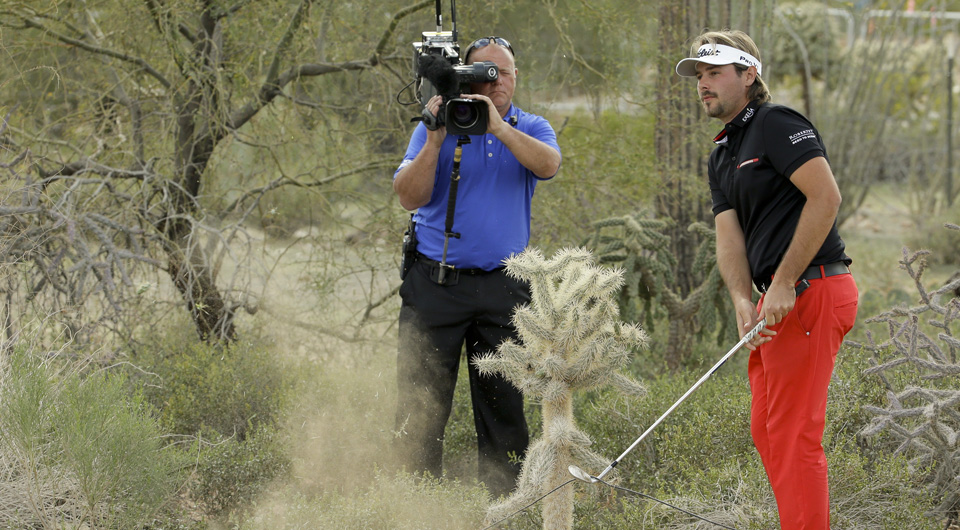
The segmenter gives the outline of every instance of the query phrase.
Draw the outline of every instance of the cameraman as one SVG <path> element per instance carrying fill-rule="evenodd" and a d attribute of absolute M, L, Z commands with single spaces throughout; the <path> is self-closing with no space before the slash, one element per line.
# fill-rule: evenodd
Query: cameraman
<path fill-rule="evenodd" d="M 492 61 L 499 67 L 499 77 L 495 82 L 471 84 L 471 93 L 460 97 L 485 101 L 489 112 L 489 126 L 484 136 L 472 136 L 463 148 L 452 230 L 460 236 L 449 238 L 446 260 L 448 267 L 440 284 L 448 200 L 457 136 L 447 135 L 444 126 L 429 132 L 422 122 L 415 128 L 403 161 L 395 174 L 393 186 L 403 208 L 415 211 L 417 258 L 400 289 L 402 304 L 399 319 L 397 429 L 401 462 L 437 477 L 442 475 L 442 448 L 444 429 L 450 414 L 462 349 L 465 344 L 478 445 L 478 477 L 495 497 L 512 491 L 529 438 L 521 393 L 501 376 L 481 376 L 470 361 L 481 354 L 494 351 L 504 339 L 517 338 L 511 319 L 514 307 L 530 301 L 529 286 L 504 274 L 503 259 L 524 250 L 529 240 L 532 195 L 538 181 L 552 178 L 559 170 L 561 158 L 555 132 L 545 118 L 521 110 L 512 103 L 518 73 L 511 44 L 499 37 L 485 37 L 473 42 L 465 52 L 465 63 Z M 443 99 L 439 95 L 430 99 L 425 107 L 436 116 Z"/>

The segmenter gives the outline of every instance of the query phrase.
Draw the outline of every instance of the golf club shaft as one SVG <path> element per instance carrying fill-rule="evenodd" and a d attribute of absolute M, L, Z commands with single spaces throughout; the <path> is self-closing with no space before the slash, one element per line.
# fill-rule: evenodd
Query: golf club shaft
<path fill-rule="evenodd" d="M 765 325 L 767 320 L 762 319 L 754 328 L 744 335 L 742 339 L 731 349 L 705 374 L 664 413 L 637 438 L 624 452 L 595 478 L 601 479 L 606 475 L 652 431 L 677 407 L 691 394 L 723 364 L 744 345 L 754 338 Z"/>

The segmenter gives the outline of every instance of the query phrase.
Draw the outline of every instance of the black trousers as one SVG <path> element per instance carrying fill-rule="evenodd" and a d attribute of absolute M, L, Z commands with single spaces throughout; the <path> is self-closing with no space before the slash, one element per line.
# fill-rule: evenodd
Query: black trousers
<path fill-rule="evenodd" d="M 527 283 L 510 278 L 502 270 L 473 275 L 459 274 L 446 285 L 436 284 L 437 268 L 418 260 L 407 275 L 400 289 L 402 304 L 399 320 L 398 373 L 398 405 L 395 428 L 400 434 L 398 441 L 399 459 L 416 471 L 428 471 L 439 478 L 442 470 L 442 449 L 444 430 L 450 414 L 462 350 L 466 346 L 468 362 L 484 353 L 493 352 L 504 339 L 517 337 L 510 320 L 514 307 L 531 300 Z M 529 440 L 521 392 L 500 376 L 481 376 L 471 362 L 468 370 L 478 447 L 478 477 L 495 496 L 507 493 L 514 488 L 520 465 L 512 460 L 523 456 Z"/>

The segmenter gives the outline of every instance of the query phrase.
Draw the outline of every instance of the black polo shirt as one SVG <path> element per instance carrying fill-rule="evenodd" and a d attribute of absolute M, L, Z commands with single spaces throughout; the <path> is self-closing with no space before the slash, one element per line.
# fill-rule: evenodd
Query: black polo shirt
<path fill-rule="evenodd" d="M 790 108 L 780 105 L 751 102 L 713 139 L 717 146 L 711 154 L 708 167 L 714 215 L 730 209 L 735 210 L 745 237 L 747 257 L 754 283 L 761 289 L 761 283 L 768 286 L 793 237 L 806 197 L 789 179 L 793 172 L 807 161 L 817 157 L 826 157 L 826 149 L 818 132 L 804 116 Z M 819 265 L 840 261 L 851 262 L 844 252 L 845 247 L 834 220 L 833 227 L 810 265 Z"/>

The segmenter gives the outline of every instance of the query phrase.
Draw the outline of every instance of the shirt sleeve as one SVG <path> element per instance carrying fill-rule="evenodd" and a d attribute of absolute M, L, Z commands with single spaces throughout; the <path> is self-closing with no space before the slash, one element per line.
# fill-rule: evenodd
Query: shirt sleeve
<path fill-rule="evenodd" d="M 712 154 L 708 162 L 708 177 L 712 201 L 712 209 L 715 216 L 727 210 L 733 209 L 720 185 L 716 170 L 716 166 L 714 160 L 715 154 Z"/>
<path fill-rule="evenodd" d="M 393 178 L 395 179 L 399 171 L 411 163 L 416 157 L 426 142 L 427 136 L 427 131 L 422 122 L 417 125 L 412 134 L 406 152 L 402 161 L 394 173 Z"/>
<path fill-rule="evenodd" d="M 765 116 L 763 126 L 763 133 L 764 150 L 771 164 L 777 172 L 789 179 L 794 171 L 809 160 L 818 157 L 827 157 L 820 135 L 812 124 L 802 115 L 787 108 L 780 107 L 772 110 Z"/>
<path fill-rule="evenodd" d="M 557 151 L 563 158 L 558 142 L 556 133 L 548 121 L 543 117 L 530 114 L 526 114 L 523 119 L 528 123 L 524 123 L 520 131 L 546 144 Z M 540 180 L 547 180 L 553 177 L 541 178 L 530 172 L 531 175 Z"/>

